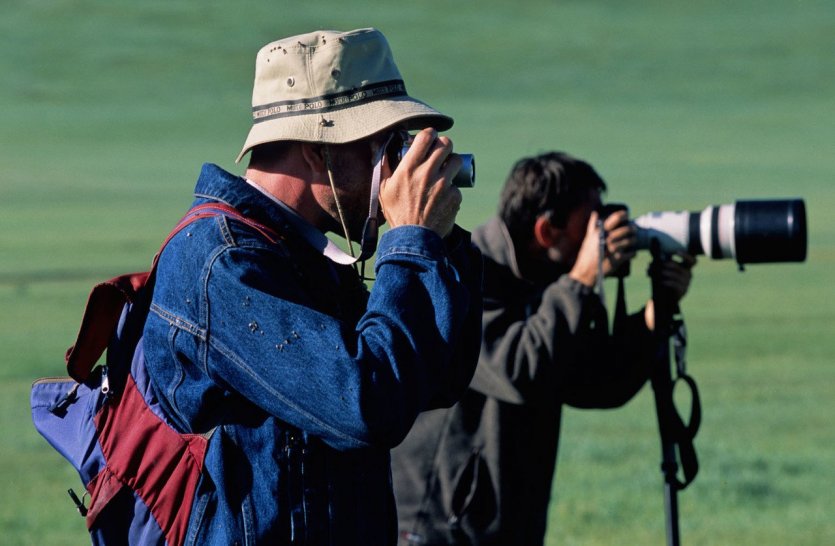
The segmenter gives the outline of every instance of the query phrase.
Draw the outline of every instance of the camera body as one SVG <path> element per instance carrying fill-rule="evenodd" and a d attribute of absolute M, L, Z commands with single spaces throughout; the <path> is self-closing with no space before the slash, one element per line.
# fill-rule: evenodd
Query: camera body
<path fill-rule="evenodd" d="M 407 131 L 397 131 L 391 138 L 386 148 L 386 152 L 392 171 L 396 169 L 400 162 L 409 150 L 412 138 Z M 474 187 L 475 181 L 475 163 L 474 156 L 470 154 L 461 153 L 456 155 L 460 156 L 462 163 L 461 168 L 451 182 L 455 186 L 459 188 L 470 188 Z"/>
<path fill-rule="evenodd" d="M 475 181 L 475 160 L 472 154 L 461 153 L 456 155 L 461 156 L 462 164 L 460 169 L 452 180 L 452 185 L 461 188 L 470 188 L 474 187 Z M 408 151 L 410 147 L 409 143 L 405 143 L 401 147 L 397 156 L 397 161 L 393 165 L 393 169 L 399 163 Z"/>
<path fill-rule="evenodd" d="M 754 263 L 799 262 L 805 261 L 807 250 L 807 228 L 805 204 L 801 198 L 768 200 L 739 200 L 732 204 L 708 206 L 701 211 L 672 211 L 650 212 L 631 220 L 637 229 L 637 249 L 649 249 L 655 240 L 661 252 L 668 254 L 686 252 L 692 255 L 705 255 L 713 259 L 735 259 L 739 265 Z M 620 203 L 605 206 L 601 211 L 601 217 L 624 208 Z"/>

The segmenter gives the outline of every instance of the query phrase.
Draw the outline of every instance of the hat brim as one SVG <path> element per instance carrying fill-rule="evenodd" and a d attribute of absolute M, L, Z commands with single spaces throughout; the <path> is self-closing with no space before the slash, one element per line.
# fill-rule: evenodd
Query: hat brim
<path fill-rule="evenodd" d="M 244 155 L 257 145 L 278 141 L 295 141 L 340 144 L 348 143 L 365 138 L 391 127 L 402 125 L 408 130 L 418 130 L 431 127 L 443 132 L 450 129 L 454 122 L 452 118 L 441 113 L 422 102 L 407 96 L 376 100 L 365 104 L 321 113 L 300 113 L 254 123 L 236 162 L 240 162 Z"/>

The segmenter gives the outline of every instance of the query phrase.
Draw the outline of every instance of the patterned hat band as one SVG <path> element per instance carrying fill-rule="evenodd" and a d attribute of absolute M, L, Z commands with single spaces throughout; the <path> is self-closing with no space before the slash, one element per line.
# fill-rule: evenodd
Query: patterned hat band
<path fill-rule="evenodd" d="M 368 85 L 348 91 L 304 99 L 282 101 L 253 107 L 253 124 L 273 119 L 304 114 L 333 112 L 341 109 L 360 105 L 368 102 L 386 98 L 408 96 L 403 80 L 392 80 Z"/>

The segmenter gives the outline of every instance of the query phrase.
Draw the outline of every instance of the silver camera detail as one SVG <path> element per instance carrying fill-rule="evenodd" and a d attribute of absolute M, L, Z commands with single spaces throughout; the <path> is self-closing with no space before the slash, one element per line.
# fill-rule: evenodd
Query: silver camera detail
<path fill-rule="evenodd" d="M 459 188 L 472 188 L 475 184 L 475 162 L 473 154 L 461 153 L 457 154 L 461 158 L 462 162 L 460 169 L 453 179 L 451 184 Z M 408 151 L 410 147 L 409 144 L 404 144 L 400 149 L 397 157 L 397 161 L 394 166 L 396 167 Z"/>

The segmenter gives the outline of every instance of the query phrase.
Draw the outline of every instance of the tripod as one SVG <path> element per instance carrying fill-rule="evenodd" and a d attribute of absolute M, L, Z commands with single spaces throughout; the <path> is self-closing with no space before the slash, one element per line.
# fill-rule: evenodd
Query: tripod
<path fill-rule="evenodd" d="M 660 277 L 660 264 L 665 259 L 655 243 L 651 249 L 653 259 L 649 272 L 652 282 L 652 294 L 655 318 L 654 341 L 656 346 L 651 378 L 660 435 L 662 456 L 661 469 L 664 479 L 664 493 L 667 546 L 676 546 L 680 544 L 678 521 L 678 493 L 693 481 L 698 471 L 698 462 L 693 444 L 693 440 L 699 428 L 701 417 L 701 409 L 697 387 L 694 380 L 686 372 L 685 354 L 686 344 L 686 332 L 680 311 L 669 290 L 662 285 Z M 683 422 L 676 409 L 673 397 L 674 386 L 679 381 L 683 381 L 690 389 L 692 400 L 690 416 L 687 425 Z M 675 369 L 671 367 L 671 342 L 674 349 Z M 678 478 L 679 460 L 683 474 L 683 481 Z"/>

